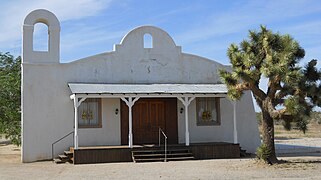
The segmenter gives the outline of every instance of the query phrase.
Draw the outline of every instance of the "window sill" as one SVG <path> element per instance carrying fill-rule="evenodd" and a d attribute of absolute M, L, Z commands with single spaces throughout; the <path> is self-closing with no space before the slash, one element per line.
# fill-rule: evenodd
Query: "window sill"
<path fill-rule="evenodd" d="M 216 122 L 209 122 L 205 123 L 201 122 L 203 123 L 197 123 L 197 126 L 220 126 L 221 124 L 222 123 Z"/>
<path fill-rule="evenodd" d="M 90 128 L 102 128 L 102 125 L 79 125 L 78 127 L 81 129 Z"/>

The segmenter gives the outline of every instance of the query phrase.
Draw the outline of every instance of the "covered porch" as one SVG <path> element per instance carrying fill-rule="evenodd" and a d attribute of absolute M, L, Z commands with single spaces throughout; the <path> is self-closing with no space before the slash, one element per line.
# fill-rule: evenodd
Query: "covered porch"
<path fill-rule="evenodd" d="M 191 143 L 190 138 L 190 125 L 189 111 L 191 102 L 196 98 L 201 97 L 222 98 L 227 99 L 227 90 L 225 85 L 221 84 L 99 84 L 77 83 L 69 83 L 68 85 L 72 93 L 70 97 L 73 101 L 74 105 L 74 147 L 71 149 L 74 153 L 74 162 L 82 163 L 82 159 L 86 159 L 86 162 L 92 162 L 88 159 L 94 159 L 98 157 L 99 152 L 102 153 L 100 159 L 105 159 L 104 162 L 115 162 L 107 157 L 117 158 L 117 161 L 127 161 L 131 152 L 140 148 L 151 148 L 143 145 L 147 143 L 135 143 L 134 138 L 138 133 L 134 131 L 133 124 L 133 118 L 134 106 L 139 100 L 155 98 L 163 99 L 168 98 L 175 99 L 183 105 L 183 107 L 177 110 L 184 115 L 184 143 L 178 141 L 171 147 L 180 147 L 184 146 L 195 154 L 195 158 L 199 159 L 214 158 L 226 158 L 239 157 L 239 149 L 237 131 L 236 102 L 228 100 L 232 105 L 233 109 L 228 111 L 233 112 L 233 131 L 229 133 L 233 135 L 233 140 L 228 142 L 221 142 Z M 126 139 L 127 142 L 125 146 L 123 141 L 119 146 L 106 144 L 106 146 L 79 146 L 79 116 L 79 107 L 85 100 L 90 98 L 98 98 L 102 99 L 119 98 L 127 106 L 126 119 L 128 126 L 127 132 L 121 132 L 127 136 Z M 162 146 L 166 143 L 162 136 Z M 201 154 L 205 154 L 204 158 Z"/>

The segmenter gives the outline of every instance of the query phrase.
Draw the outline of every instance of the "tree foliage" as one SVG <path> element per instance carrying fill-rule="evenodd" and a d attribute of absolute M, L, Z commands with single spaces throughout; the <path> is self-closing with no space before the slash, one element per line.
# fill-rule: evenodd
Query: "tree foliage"
<path fill-rule="evenodd" d="M 15 58 L 8 53 L 0 53 L 0 134 L 4 134 L 6 138 L 10 139 L 13 144 L 20 145 L 21 143 L 21 92 L 21 82 L 21 60 L 20 56 Z"/>
<path fill-rule="evenodd" d="M 223 81 L 228 86 L 228 95 L 233 99 L 240 99 L 244 91 L 249 90 L 251 91 L 258 105 L 262 109 L 263 142 L 268 148 L 269 156 L 268 161 L 272 163 L 277 161 L 275 154 L 274 139 L 274 131 L 273 120 L 283 120 L 286 128 L 291 128 L 291 122 L 296 122 L 297 125 L 304 133 L 307 129 L 307 122 L 305 117 L 309 115 L 315 105 L 321 106 L 320 98 L 321 90 L 320 80 L 321 76 L 320 71 L 316 68 L 317 60 L 312 60 L 304 67 L 300 67 L 299 62 L 305 55 L 304 49 L 289 35 L 282 35 L 278 33 L 274 33 L 262 25 L 259 32 L 249 30 L 249 39 L 242 41 L 239 45 L 233 44 L 228 48 L 227 54 L 232 65 L 232 71 L 221 70 L 220 75 Z M 267 79 L 267 89 L 261 89 L 259 85 L 263 77 Z"/>

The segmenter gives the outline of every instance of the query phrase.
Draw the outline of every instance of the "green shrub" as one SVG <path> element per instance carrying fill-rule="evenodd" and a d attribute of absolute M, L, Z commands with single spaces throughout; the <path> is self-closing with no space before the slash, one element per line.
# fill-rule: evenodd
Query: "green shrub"
<path fill-rule="evenodd" d="M 257 148 L 256 153 L 256 155 L 259 160 L 263 160 L 264 162 L 268 162 L 269 155 L 270 153 L 270 149 L 266 146 L 268 145 L 262 144 L 261 146 Z"/>

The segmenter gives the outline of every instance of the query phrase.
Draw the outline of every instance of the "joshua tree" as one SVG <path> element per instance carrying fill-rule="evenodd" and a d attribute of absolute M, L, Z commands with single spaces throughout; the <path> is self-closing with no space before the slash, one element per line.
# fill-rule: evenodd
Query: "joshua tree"
<path fill-rule="evenodd" d="M 232 71 L 221 70 L 220 75 L 223 81 L 228 86 L 228 93 L 229 97 L 235 100 L 239 99 L 245 90 L 250 90 L 262 112 L 263 144 L 266 149 L 267 155 L 265 161 L 272 164 L 278 161 L 275 153 L 274 136 L 274 120 L 283 120 L 284 124 L 287 129 L 291 129 L 291 122 L 296 122 L 296 124 L 304 133 L 307 129 L 307 122 L 306 118 L 310 113 L 315 105 L 320 105 L 320 101 L 321 87 L 319 83 L 321 75 L 320 71 L 316 69 L 317 60 L 312 60 L 304 67 L 300 67 L 299 62 L 305 55 L 304 49 L 300 47 L 299 43 L 293 39 L 290 35 L 282 35 L 278 33 L 274 33 L 262 25 L 259 32 L 249 30 L 249 39 L 241 42 L 239 46 L 235 44 L 231 44 L 227 52 L 232 67 Z M 261 79 L 266 77 L 267 81 L 266 89 L 259 87 Z"/>

